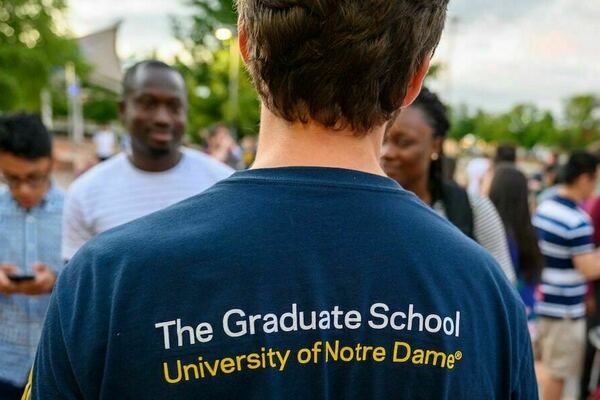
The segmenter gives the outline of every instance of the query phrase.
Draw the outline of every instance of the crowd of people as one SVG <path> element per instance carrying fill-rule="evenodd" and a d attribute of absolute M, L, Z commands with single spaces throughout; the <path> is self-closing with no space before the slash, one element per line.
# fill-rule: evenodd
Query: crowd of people
<path fill-rule="evenodd" d="M 508 278 L 516 287 L 527 310 L 529 328 L 538 362 L 537 372 L 543 400 L 562 399 L 566 379 L 581 379 L 581 399 L 600 395 L 598 375 L 591 376 L 595 356 L 594 335 L 588 340 L 585 317 L 593 335 L 600 331 L 594 329 L 598 324 L 596 299 L 598 295 L 592 282 L 599 278 L 600 253 L 595 250 L 598 243 L 593 234 L 600 229 L 598 205 L 600 189 L 597 178 L 598 156 L 588 152 L 574 152 L 564 165 L 551 165 L 544 167 L 544 173 L 553 173 L 544 190 L 533 191 L 531 181 L 537 179 L 538 173 L 528 178 L 517 166 L 517 149 L 510 145 L 498 145 L 494 159 L 477 158 L 468 166 L 473 172 L 467 189 L 460 187 L 444 167 L 443 142 L 450 125 L 445 106 L 435 94 L 424 88 L 418 98 L 388 126 L 382 156 L 382 166 L 387 174 L 452 223 L 466 235 L 474 239 L 494 256 Z M 586 297 L 592 299 L 587 310 L 585 304 Z"/>
<path fill-rule="evenodd" d="M 61 399 L 178 398 L 310 399 L 538 399 L 561 400 L 567 380 L 580 378 L 582 399 L 599 398 L 600 289 L 592 283 L 600 277 L 600 199 L 597 195 L 598 155 L 579 150 L 539 172 L 551 177 L 540 187 L 520 168 L 515 147 L 500 144 L 492 160 L 474 160 L 466 170 L 471 179 L 467 188 L 455 182 L 452 159 L 444 154 L 444 143 L 450 128 L 449 113 L 438 95 L 422 85 L 445 22 L 447 0 L 380 2 L 356 0 L 299 4 L 292 1 L 271 3 L 249 0 L 238 3 L 240 51 L 262 101 L 259 141 L 247 136 L 239 147 L 225 124 L 208 128 L 204 152 L 183 146 L 188 104 L 185 80 L 175 68 L 156 60 L 140 61 L 124 73 L 119 115 L 128 136 L 126 150 L 115 154 L 115 135 L 105 126 L 95 136 L 98 164 L 77 178 L 64 194 L 53 181 L 52 136 L 36 114 L 0 115 L 0 309 L 0 399 Z"/>

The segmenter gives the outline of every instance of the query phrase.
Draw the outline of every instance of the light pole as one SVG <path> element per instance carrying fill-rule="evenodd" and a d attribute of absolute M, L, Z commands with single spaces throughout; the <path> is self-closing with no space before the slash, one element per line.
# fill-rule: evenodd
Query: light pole
<path fill-rule="evenodd" d="M 67 86 L 67 94 L 69 101 L 69 134 L 71 139 L 74 143 L 79 144 L 84 140 L 84 123 L 81 99 L 81 88 L 79 80 L 76 73 L 75 66 L 72 62 L 66 64 L 65 75 Z"/>
<path fill-rule="evenodd" d="M 232 136 L 235 138 L 237 137 L 238 105 L 239 101 L 239 51 L 237 37 L 233 30 L 223 26 L 215 31 L 215 37 L 222 42 L 229 42 L 229 80 L 228 84 L 230 108 L 231 115 L 230 128 Z"/>

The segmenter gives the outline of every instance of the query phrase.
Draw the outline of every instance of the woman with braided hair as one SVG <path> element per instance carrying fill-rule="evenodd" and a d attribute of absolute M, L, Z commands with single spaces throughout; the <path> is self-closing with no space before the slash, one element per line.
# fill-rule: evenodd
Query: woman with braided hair
<path fill-rule="evenodd" d="M 388 124 L 382 159 L 382 165 L 388 176 L 400 183 L 405 189 L 414 193 L 424 202 L 450 221 L 466 235 L 474 239 L 491 253 L 498 262 L 511 282 L 515 282 L 515 275 L 502 222 L 493 204 L 487 198 L 469 196 L 466 191 L 454 183 L 446 179 L 443 169 L 443 144 L 450 126 L 446 108 L 436 94 L 423 87 L 422 92 L 411 106 L 403 111 Z"/>

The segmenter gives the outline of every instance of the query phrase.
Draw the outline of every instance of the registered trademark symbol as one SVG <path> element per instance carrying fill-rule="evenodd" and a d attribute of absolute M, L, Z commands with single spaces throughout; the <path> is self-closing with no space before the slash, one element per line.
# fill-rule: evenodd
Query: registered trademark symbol
<path fill-rule="evenodd" d="M 455 354 L 455 359 L 457 360 L 461 360 L 463 356 L 462 352 L 458 351 Z"/>

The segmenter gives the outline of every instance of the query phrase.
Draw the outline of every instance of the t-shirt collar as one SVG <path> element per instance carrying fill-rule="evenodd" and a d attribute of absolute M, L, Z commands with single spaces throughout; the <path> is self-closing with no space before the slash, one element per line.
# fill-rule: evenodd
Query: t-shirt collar
<path fill-rule="evenodd" d="M 278 181 L 314 182 L 316 184 L 323 184 L 330 183 L 336 185 L 370 186 L 376 188 L 401 189 L 400 185 L 395 181 L 387 177 L 355 170 L 330 167 L 319 167 L 295 166 L 293 167 L 285 167 L 253 169 L 235 172 L 230 179 L 236 180 L 239 179 L 273 180 Z"/>

